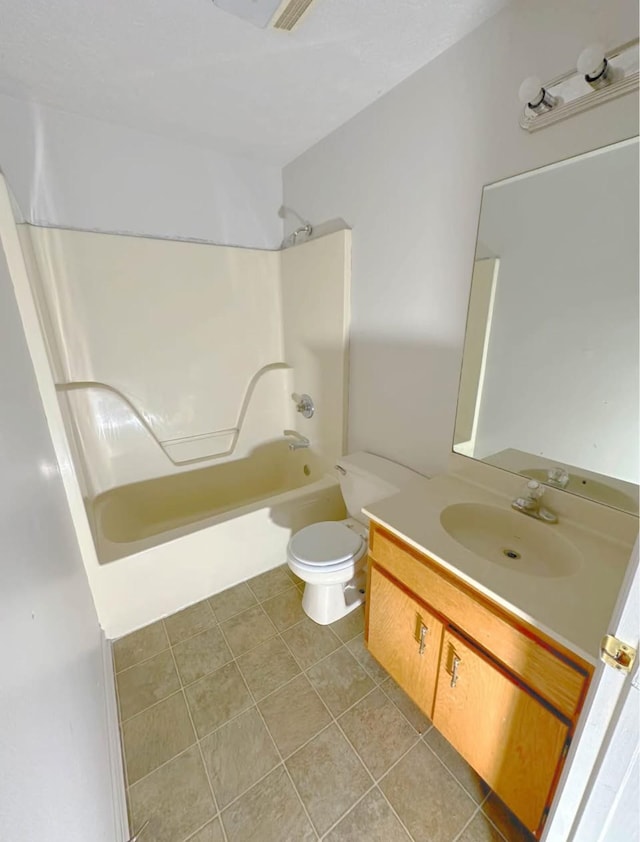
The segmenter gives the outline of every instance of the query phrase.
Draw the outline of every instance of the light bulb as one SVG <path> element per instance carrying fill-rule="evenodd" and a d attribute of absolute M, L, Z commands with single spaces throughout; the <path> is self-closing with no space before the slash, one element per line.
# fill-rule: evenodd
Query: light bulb
<path fill-rule="evenodd" d="M 580 54 L 578 58 L 577 65 L 578 72 L 585 76 L 591 76 L 596 75 L 601 68 L 605 58 L 604 48 L 599 44 L 591 44 L 584 49 Z"/>
<path fill-rule="evenodd" d="M 520 86 L 518 95 L 521 102 L 525 105 L 536 102 L 540 99 L 543 92 L 541 80 L 538 77 L 532 76 L 525 79 Z"/>
<path fill-rule="evenodd" d="M 556 103 L 556 98 L 550 94 L 543 86 L 539 78 L 532 76 L 525 79 L 520 86 L 519 91 L 519 98 L 522 103 L 537 114 L 540 114 L 549 111 Z"/>
<path fill-rule="evenodd" d="M 588 46 L 580 53 L 577 63 L 577 69 L 580 74 L 584 76 L 586 82 L 594 87 L 600 87 L 607 84 L 608 62 L 605 56 L 604 48 L 599 44 L 593 44 Z"/>

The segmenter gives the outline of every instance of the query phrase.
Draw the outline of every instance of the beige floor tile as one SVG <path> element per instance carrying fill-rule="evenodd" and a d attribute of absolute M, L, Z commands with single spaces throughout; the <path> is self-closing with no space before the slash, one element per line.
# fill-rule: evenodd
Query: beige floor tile
<path fill-rule="evenodd" d="M 287 590 L 268 600 L 263 603 L 263 607 L 266 612 L 274 624 L 278 631 L 282 631 L 294 625 L 302 620 L 305 616 L 302 606 L 302 595 L 297 587 L 293 586 Z"/>
<path fill-rule="evenodd" d="M 201 746 L 218 804 L 222 808 L 255 783 L 279 763 L 279 758 L 275 747 L 256 709 L 252 708 L 202 740 Z"/>
<path fill-rule="evenodd" d="M 269 640 L 248 652 L 237 660 L 238 665 L 257 701 L 273 692 L 300 673 L 300 668 L 284 643 L 278 636 Z"/>
<path fill-rule="evenodd" d="M 339 640 L 327 626 L 321 626 L 306 617 L 301 622 L 282 633 L 282 637 L 290 648 L 294 656 L 302 668 L 306 669 L 335 650 L 341 645 Z"/>
<path fill-rule="evenodd" d="M 325 838 L 326 842 L 411 842 L 410 838 L 393 812 L 385 798 L 378 789 L 374 789 L 363 798 L 338 824 Z"/>
<path fill-rule="evenodd" d="M 455 842 L 504 842 L 504 838 L 490 822 L 485 817 L 481 812 L 479 812 L 458 838 Z"/>
<path fill-rule="evenodd" d="M 379 783 L 380 788 L 413 837 L 416 842 L 450 842 L 459 833 L 475 811 L 476 805 L 423 742 L 419 742 Z"/>
<path fill-rule="evenodd" d="M 195 834 L 188 839 L 187 842 L 225 842 L 221 823 L 219 818 L 215 818 L 214 821 L 209 823 Z M 144 842 L 141 838 L 140 842 Z"/>
<path fill-rule="evenodd" d="M 253 839 L 257 842 L 313 842 L 317 837 L 305 814 L 299 799 L 283 767 L 278 767 L 222 813 L 222 818 L 229 842 L 248 842 Z"/>
<path fill-rule="evenodd" d="M 132 828 L 135 833 L 149 819 L 150 823 L 140 839 L 146 842 L 181 842 L 213 816 L 216 811 L 198 748 L 194 746 L 130 788 L 129 797 L 133 819 Z M 215 836 L 209 840 L 206 836 L 196 842 L 215 842 Z"/>
<path fill-rule="evenodd" d="M 158 621 L 115 641 L 113 645 L 113 651 L 116 671 L 123 670 L 168 648 L 169 644 L 162 621 Z"/>
<path fill-rule="evenodd" d="M 364 606 L 360 606 L 339 620 L 333 623 L 330 627 L 338 636 L 343 642 L 347 642 L 364 632 Z"/>
<path fill-rule="evenodd" d="M 199 739 L 204 736 L 253 705 L 253 701 L 237 666 L 232 662 L 187 687 L 185 693 Z"/>
<path fill-rule="evenodd" d="M 234 656 L 238 657 L 276 634 L 277 631 L 259 604 L 220 624 Z"/>
<path fill-rule="evenodd" d="M 314 688 L 328 707 L 332 714 L 337 717 L 376 686 L 374 682 L 345 647 L 341 648 L 310 668 L 307 672 L 307 676 Z"/>
<path fill-rule="evenodd" d="M 167 649 L 147 660 L 116 674 L 121 719 L 126 720 L 153 704 L 165 698 L 180 689 L 180 681 L 176 670 L 171 651 Z"/>
<path fill-rule="evenodd" d="M 379 684 L 388 679 L 389 675 L 385 669 L 377 662 L 369 652 L 364 641 L 364 635 L 361 634 L 351 640 L 346 645 L 351 653 L 370 676 Z"/>
<path fill-rule="evenodd" d="M 218 622 L 222 622 L 256 604 L 256 599 L 252 591 L 248 588 L 247 584 L 243 582 L 235 586 L 209 598 L 210 605 Z"/>
<path fill-rule="evenodd" d="M 381 690 L 376 689 L 338 719 L 339 723 L 348 738 L 373 776 L 377 779 L 382 776 L 401 755 L 405 753 L 419 738 L 415 731 L 395 706 Z"/>
<path fill-rule="evenodd" d="M 534 842 L 533 834 L 520 822 L 493 792 L 482 806 L 483 811 L 502 834 L 508 842 Z"/>
<path fill-rule="evenodd" d="M 464 759 L 439 732 L 436 728 L 432 728 L 424 737 L 425 742 L 432 748 L 454 776 L 476 803 L 481 804 L 489 792 L 489 788 L 480 777 L 469 765 Z"/>
<path fill-rule="evenodd" d="M 371 785 L 371 779 L 351 747 L 342 735 L 336 725 L 331 725 L 285 761 L 295 785 L 319 834 L 325 833 L 366 791 Z"/>
<path fill-rule="evenodd" d="M 407 695 L 392 678 L 389 678 L 380 685 L 382 689 L 394 703 L 415 729 L 417 733 L 424 734 L 433 726 L 430 720 Z"/>
<path fill-rule="evenodd" d="M 249 580 L 247 583 L 260 603 L 275 596 L 279 593 L 291 587 L 291 579 L 288 574 L 288 568 L 286 565 L 268 571 Z"/>
<path fill-rule="evenodd" d="M 185 685 L 197 680 L 214 671 L 230 661 L 233 657 L 218 625 L 173 646 L 173 650 L 181 680 Z"/>
<path fill-rule="evenodd" d="M 183 696 L 181 692 L 173 695 L 140 713 L 125 722 L 122 728 L 128 779 L 130 785 L 151 772 L 159 766 L 178 754 L 195 742 L 195 736 Z"/>
<path fill-rule="evenodd" d="M 300 585 L 304 586 L 304 581 L 291 570 L 287 564 L 283 568 L 291 580 L 296 586 Z"/>
<path fill-rule="evenodd" d="M 208 600 L 204 600 L 188 607 L 164 619 L 167 634 L 172 645 L 207 629 L 215 624 L 216 620 Z"/>
<path fill-rule="evenodd" d="M 284 687 L 259 703 L 259 707 L 275 742 L 283 757 L 287 757 L 331 722 L 331 716 L 304 674 L 300 675 Z"/>

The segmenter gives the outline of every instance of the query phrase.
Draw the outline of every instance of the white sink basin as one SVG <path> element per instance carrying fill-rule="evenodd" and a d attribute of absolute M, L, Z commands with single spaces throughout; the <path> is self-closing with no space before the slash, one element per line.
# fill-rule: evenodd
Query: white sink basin
<path fill-rule="evenodd" d="M 560 534 L 558 525 L 543 523 L 523 514 L 495 506 L 476 503 L 457 503 L 447 507 L 441 512 L 440 521 L 446 532 L 461 545 L 490 562 L 514 571 L 545 578 L 558 578 L 570 576 L 576 573 L 582 565 L 582 556 L 573 544 Z"/>

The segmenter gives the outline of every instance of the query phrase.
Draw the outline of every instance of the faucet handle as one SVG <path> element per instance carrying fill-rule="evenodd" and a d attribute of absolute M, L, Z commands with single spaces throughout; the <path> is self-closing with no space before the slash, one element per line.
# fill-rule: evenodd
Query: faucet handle
<path fill-rule="evenodd" d="M 527 496 L 532 499 L 537 500 L 541 499 L 544 494 L 544 486 L 539 482 L 535 480 L 529 480 L 527 484 Z"/>
<path fill-rule="evenodd" d="M 552 466 L 547 472 L 548 483 L 561 488 L 565 488 L 569 482 L 570 476 L 567 470 L 561 466 Z"/>

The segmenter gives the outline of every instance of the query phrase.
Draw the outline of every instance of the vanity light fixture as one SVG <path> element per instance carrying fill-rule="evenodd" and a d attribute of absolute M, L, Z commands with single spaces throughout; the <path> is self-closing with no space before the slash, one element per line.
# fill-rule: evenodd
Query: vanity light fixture
<path fill-rule="evenodd" d="M 591 44 L 580 53 L 577 63 L 577 69 L 544 83 L 535 77 L 526 78 L 519 88 L 519 97 L 524 106 L 519 121 L 522 128 L 532 132 L 563 119 L 625 94 L 639 91 L 639 42 L 637 38 L 607 53 L 600 44 Z"/>

